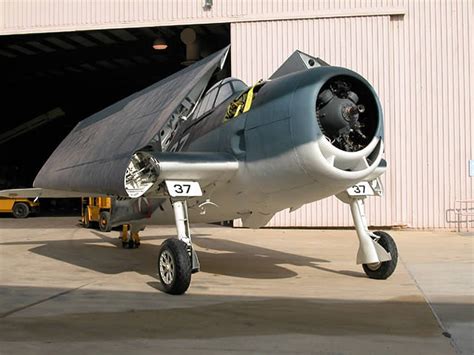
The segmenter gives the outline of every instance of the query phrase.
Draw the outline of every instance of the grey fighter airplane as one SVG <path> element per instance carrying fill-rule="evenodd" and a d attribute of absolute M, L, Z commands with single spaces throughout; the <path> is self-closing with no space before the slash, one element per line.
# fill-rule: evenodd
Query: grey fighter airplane
<path fill-rule="evenodd" d="M 320 59 L 296 50 L 269 79 L 249 87 L 240 80 L 232 77 L 216 79 L 224 64 L 229 51 L 227 47 L 157 83 L 120 101 L 80 122 L 55 150 L 36 177 L 33 188 L 1 191 L 2 196 L 48 197 L 113 196 L 113 202 L 110 224 L 115 225 L 129 224 L 131 229 L 124 246 L 138 244 L 137 232 L 150 224 L 176 224 L 177 237 L 164 241 L 159 252 L 157 274 L 163 290 L 171 294 L 182 294 L 189 288 L 192 273 L 199 271 L 198 257 L 193 247 L 189 223 L 217 222 L 241 218 L 244 227 L 257 228 L 264 226 L 277 212 L 287 208 L 295 210 L 304 204 L 335 195 L 350 206 L 359 242 L 357 260 L 369 278 L 386 279 L 395 271 L 398 255 L 395 243 L 387 233 L 369 231 L 364 211 L 364 199 L 371 195 L 381 195 L 383 189 L 379 178 L 385 171 L 382 109 L 374 89 L 363 77 L 348 69 L 329 65 Z"/>

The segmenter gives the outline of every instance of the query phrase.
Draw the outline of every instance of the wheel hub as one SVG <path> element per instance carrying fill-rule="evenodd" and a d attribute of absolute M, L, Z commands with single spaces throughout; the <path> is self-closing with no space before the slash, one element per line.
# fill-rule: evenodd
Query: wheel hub
<path fill-rule="evenodd" d="M 380 268 L 381 264 L 380 262 L 376 262 L 378 263 L 374 263 L 366 264 L 369 269 L 373 271 L 377 271 Z"/>
<path fill-rule="evenodd" d="M 174 261 L 172 255 L 166 250 L 164 251 L 163 251 L 160 257 L 159 267 L 160 273 L 161 278 L 164 283 L 168 285 L 172 283 L 174 279 Z"/>

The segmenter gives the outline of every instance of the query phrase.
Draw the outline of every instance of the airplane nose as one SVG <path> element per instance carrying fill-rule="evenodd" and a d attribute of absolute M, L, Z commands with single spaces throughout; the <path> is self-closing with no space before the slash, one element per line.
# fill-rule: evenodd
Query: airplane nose
<path fill-rule="evenodd" d="M 341 186 L 365 179 L 380 165 L 384 154 L 383 133 L 383 112 L 376 91 L 362 76 L 348 69 L 330 66 L 326 66 L 302 72 L 299 83 L 299 89 L 292 98 L 290 128 L 298 160 L 305 173 L 313 177 L 316 181 L 332 183 L 336 181 L 341 182 Z"/>
<path fill-rule="evenodd" d="M 354 78 L 346 76 L 340 76 L 331 79 L 322 87 L 317 97 L 316 104 L 316 117 L 319 125 L 322 132 L 335 147 L 348 152 L 353 152 L 361 150 L 367 146 L 375 135 L 378 123 L 378 108 L 372 93 L 363 83 Z"/>

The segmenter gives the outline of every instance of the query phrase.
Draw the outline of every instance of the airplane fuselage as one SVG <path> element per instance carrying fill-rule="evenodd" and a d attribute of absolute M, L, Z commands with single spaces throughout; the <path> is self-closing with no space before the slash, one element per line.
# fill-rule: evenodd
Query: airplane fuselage
<path fill-rule="evenodd" d="M 259 90 L 249 111 L 230 119 L 224 119 L 228 105 L 237 95 L 233 96 L 204 116 L 190 120 L 180 128 L 170 146 L 182 152 L 222 152 L 231 154 L 237 158 L 239 165 L 238 172 L 227 181 L 202 185 L 203 196 L 188 199 L 189 214 L 193 222 L 213 222 L 240 218 L 250 227 L 261 227 L 277 212 L 286 208 L 293 208 L 337 194 L 352 185 L 368 178 L 381 163 L 383 152 L 381 112 L 380 106 L 371 86 L 359 75 L 346 69 L 334 67 L 320 67 L 266 82 Z M 362 149 L 355 151 L 344 151 L 334 146 L 323 133 L 317 117 L 316 102 L 321 89 L 336 77 L 356 81 L 365 92 L 357 94 L 366 101 L 366 110 L 373 110 L 367 114 L 377 121 L 372 126 L 372 137 Z M 146 224 L 174 224 L 173 211 L 169 199 L 164 199 L 160 207 L 154 211 Z M 179 144 L 183 137 L 187 138 Z"/>

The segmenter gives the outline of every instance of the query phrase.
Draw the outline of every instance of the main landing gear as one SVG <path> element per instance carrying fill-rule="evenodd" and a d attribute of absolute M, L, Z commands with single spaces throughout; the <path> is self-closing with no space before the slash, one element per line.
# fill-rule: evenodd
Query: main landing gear
<path fill-rule="evenodd" d="M 138 248 L 140 245 L 140 241 L 139 232 L 142 228 L 138 227 L 135 225 L 129 225 L 125 224 L 124 226 L 123 224 L 121 235 L 122 247 L 127 249 L 131 249 Z"/>
<path fill-rule="evenodd" d="M 176 295 L 183 294 L 189 287 L 191 280 L 191 274 L 199 271 L 200 266 L 197 255 L 192 246 L 191 235 L 189 225 L 187 205 L 186 200 L 177 200 L 172 202 L 175 218 L 178 239 L 171 238 L 164 241 L 159 252 L 157 265 L 158 271 L 158 276 L 160 280 L 162 290 L 167 293 Z"/>
<path fill-rule="evenodd" d="M 352 192 L 362 190 L 358 188 L 364 186 L 364 191 L 368 190 L 372 192 L 371 194 L 381 194 L 381 186 L 377 186 L 374 190 L 369 183 L 365 182 L 360 185 L 356 185 L 345 192 L 336 196 L 342 201 L 350 205 L 351 212 L 359 241 L 359 249 L 357 255 L 357 264 L 362 264 L 363 270 L 369 278 L 376 279 L 386 279 L 392 275 L 396 268 L 398 260 L 398 252 L 396 244 L 392 237 L 388 233 L 380 231 L 373 232 L 369 231 L 365 211 L 364 201 L 367 196 L 366 194 L 358 194 Z"/>

